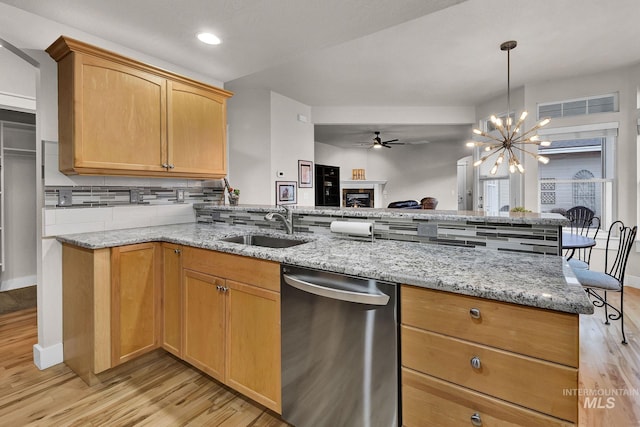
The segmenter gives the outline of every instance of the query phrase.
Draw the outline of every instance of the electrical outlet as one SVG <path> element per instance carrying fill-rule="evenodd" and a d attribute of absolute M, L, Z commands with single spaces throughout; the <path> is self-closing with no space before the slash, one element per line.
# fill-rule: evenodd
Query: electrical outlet
<path fill-rule="evenodd" d="M 130 203 L 132 204 L 136 204 L 141 203 L 143 198 L 141 190 L 137 189 L 131 189 L 130 192 Z"/>
<path fill-rule="evenodd" d="M 58 192 L 58 206 L 71 206 L 72 204 L 72 190 L 70 189 L 59 189 Z"/>
<path fill-rule="evenodd" d="M 179 203 L 184 203 L 185 192 L 184 189 L 176 189 L 176 202 Z"/>

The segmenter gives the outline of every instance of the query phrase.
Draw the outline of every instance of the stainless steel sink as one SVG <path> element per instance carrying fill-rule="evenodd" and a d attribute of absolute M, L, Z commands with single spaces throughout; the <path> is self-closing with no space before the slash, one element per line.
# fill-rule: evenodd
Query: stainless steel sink
<path fill-rule="evenodd" d="M 303 240 L 297 240 L 281 237 L 262 235 L 240 235 L 221 239 L 219 240 L 232 243 L 272 248 L 286 248 L 302 244 L 307 242 Z"/>

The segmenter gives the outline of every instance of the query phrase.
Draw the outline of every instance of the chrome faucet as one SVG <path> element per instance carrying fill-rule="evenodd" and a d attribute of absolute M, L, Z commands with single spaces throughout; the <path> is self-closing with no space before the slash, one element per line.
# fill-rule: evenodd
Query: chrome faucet
<path fill-rule="evenodd" d="M 286 229 L 287 234 L 293 234 L 293 213 L 291 209 L 285 206 L 283 206 L 286 216 L 280 213 L 276 212 L 271 212 L 266 214 L 264 218 L 269 221 L 280 220 L 284 225 Z"/>

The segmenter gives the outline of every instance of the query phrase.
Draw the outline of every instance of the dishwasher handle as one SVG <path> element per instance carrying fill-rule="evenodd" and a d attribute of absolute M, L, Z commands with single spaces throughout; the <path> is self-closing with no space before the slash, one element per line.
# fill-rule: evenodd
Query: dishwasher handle
<path fill-rule="evenodd" d="M 387 305 L 390 298 L 385 293 L 374 294 L 363 292 L 362 293 L 331 288 L 308 282 L 291 275 L 283 274 L 284 281 L 291 286 L 308 293 L 329 298 L 343 301 L 356 303 L 382 306 Z"/>

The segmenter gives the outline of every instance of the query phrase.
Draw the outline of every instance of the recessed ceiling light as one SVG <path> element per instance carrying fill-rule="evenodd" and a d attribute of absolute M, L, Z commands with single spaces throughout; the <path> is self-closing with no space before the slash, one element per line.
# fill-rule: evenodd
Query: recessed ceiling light
<path fill-rule="evenodd" d="M 221 41 L 218 37 L 213 34 L 204 32 L 197 34 L 197 38 L 204 43 L 212 45 L 217 45 L 221 43 Z"/>

